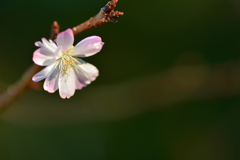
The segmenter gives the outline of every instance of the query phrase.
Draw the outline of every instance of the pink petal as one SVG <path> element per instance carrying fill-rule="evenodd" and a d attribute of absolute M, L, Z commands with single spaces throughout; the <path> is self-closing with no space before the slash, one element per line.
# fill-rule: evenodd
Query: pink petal
<path fill-rule="evenodd" d="M 32 77 L 32 80 L 36 82 L 40 81 L 40 80 L 44 79 L 50 74 L 51 74 L 54 69 L 55 64 L 53 64 L 51 65 L 46 67 Z"/>
<path fill-rule="evenodd" d="M 56 58 L 53 53 L 52 53 L 48 50 L 44 48 L 40 48 L 36 50 L 33 54 L 33 58 L 32 58 L 35 64 L 42 66 L 45 66 L 53 64 L 56 60 Z"/>
<path fill-rule="evenodd" d="M 63 51 L 66 52 L 72 47 L 74 41 L 74 37 L 73 33 L 71 29 L 66 29 L 68 30 L 61 32 L 57 37 L 56 42 L 58 46 L 58 47 L 62 47 Z"/>
<path fill-rule="evenodd" d="M 59 74 L 60 70 L 58 69 L 54 69 L 54 70 L 46 79 L 44 83 L 44 90 L 49 91 L 47 92 L 54 93 L 58 88 L 58 84 Z"/>
<path fill-rule="evenodd" d="M 71 67 L 68 74 L 62 73 L 59 78 L 58 85 L 59 83 L 59 93 L 61 97 L 61 98 L 66 99 L 64 98 L 69 98 L 74 95 L 76 87 L 75 89 L 75 87 L 76 81 L 75 83 L 76 79 L 76 76 L 72 68 Z"/>
<path fill-rule="evenodd" d="M 86 57 L 91 56 L 97 53 L 101 50 L 104 43 L 102 42 L 101 37 L 95 36 L 90 36 L 92 37 L 88 37 L 79 42 L 74 48 L 69 51 L 70 54 L 74 56 L 82 57 Z"/>

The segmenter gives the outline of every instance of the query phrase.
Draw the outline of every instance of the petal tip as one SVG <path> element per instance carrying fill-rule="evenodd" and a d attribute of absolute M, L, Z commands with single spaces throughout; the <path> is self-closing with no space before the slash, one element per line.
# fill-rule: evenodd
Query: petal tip
<path fill-rule="evenodd" d="M 58 34 L 56 41 L 58 47 L 62 46 L 64 51 L 67 52 L 71 46 L 72 46 L 74 41 L 74 37 L 72 29 L 71 30 L 70 28 Z"/>
<path fill-rule="evenodd" d="M 35 77 L 32 77 L 32 81 L 37 82 Z"/>

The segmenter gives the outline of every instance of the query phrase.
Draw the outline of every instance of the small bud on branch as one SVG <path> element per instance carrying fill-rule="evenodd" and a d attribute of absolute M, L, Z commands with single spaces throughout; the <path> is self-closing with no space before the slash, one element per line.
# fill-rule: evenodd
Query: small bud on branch
<path fill-rule="evenodd" d="M 51 34 L 50 38 L 51 40 L 55 40 L 56 39 L 58 34 L 59 34 L 60 30 L 60 27 L 57 21 L 54 21 L 52 26 L 51 29 Z"/>

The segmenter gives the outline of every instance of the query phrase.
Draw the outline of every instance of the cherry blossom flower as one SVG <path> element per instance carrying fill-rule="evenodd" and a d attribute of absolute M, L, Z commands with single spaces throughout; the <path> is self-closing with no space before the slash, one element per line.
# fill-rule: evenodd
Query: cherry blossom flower
<path fill-rule="evenodd" d="M 94 66 L 77 57 L 86 57 L 91 56 L 97 53 L 102 49 L 103 43 L 100 37 L 96 36 L 91 36 L 84 39 L 78 43 L 75 47 L 73 46 L 74 38 L 73 33 L 71 29 L 67 29 L 59 34 L 56 39 L 56 43 L 50 40 L 49 41 L 42 37 L 42 42 L 40 41 L 36 42 L 35 45 L 40 48 L 33 53 L 33 59 L 34 63 L 40 66 L 47 66 L 32 77 L 32 80 L 36 82 L 45 79 L 44 86 L 43 84 L 44 89 L 50 93 L 54 93 L 58 88 L 61 98 L 69 98 L 74 95 L 76 89 L 81 89 L 95 80 L 98 75 L 98 69 Z"/>

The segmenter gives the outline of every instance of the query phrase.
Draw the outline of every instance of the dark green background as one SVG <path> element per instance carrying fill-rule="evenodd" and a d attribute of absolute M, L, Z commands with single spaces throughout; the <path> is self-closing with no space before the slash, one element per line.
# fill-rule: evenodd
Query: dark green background
<path fill-rule="evenodd" d="M 72 160 L 76 159 L 91 160 L 225 160 L 240 160 L 240 154 L 240 93 L 236 93 L 230 96 L 204 98 L 200 100 L 191 100 L 183 102 L 170 104 L 163 107 L 150 102 L 131 108 L 122 105 L 122 112 L 118 115 L 115 110 L 122 101 L 131 101 L 134 93 L 128 94 L 127 98 L 111 99 L 102 98 L 104 91 L 111 89 L 112 93 L 117 95 L 119 91 L 126 89 L 139 80 L 165 71 L 179 63 L 183 65 L 196 65 L 203 64 L 207 66 L 230 61 L 238 62 L 240 53 L 240 2 L 236 0 L 147 0 L 120 0 L 116 10 L 122 11 L 126 14 L 118 19 L 118 23 L 109 23 L 104 26 L 85 31 L 75 37 L 75 43 L 88 36 L 95 35 L 101 36 L 105 44 L 101 52 L 84 60 L 97 66 L 100 71 L 100 75 L 95 82 L 75 94 L 70 100 L 62 100 L 57 93 L 51 94 L 44 91 L 38 91 L 28 90 L 17 100 L 10 107 L 0 118 L 0 160 Z M 54 20 L 58 21 L 62 30 L 73 27 L 95 15 L 102 6 L 106 4 L 107 0 L 43 0 L 39 1 L 21 0 L 1 0 L 0 5 L 0 55 L 0 86 L 2 90 L 19 79 L 24 71 L 33 63 L 31 59 L 33 52 L 36 48 L 33 43 L 43 37 L 49 37 L 50 26 Z M 144 84 L 145 89 L 149 84 Z M 87 106 L 96 106 L 91 108 Z"/>

